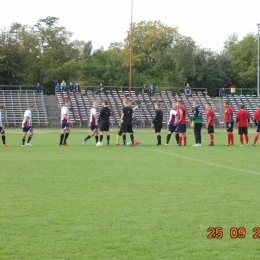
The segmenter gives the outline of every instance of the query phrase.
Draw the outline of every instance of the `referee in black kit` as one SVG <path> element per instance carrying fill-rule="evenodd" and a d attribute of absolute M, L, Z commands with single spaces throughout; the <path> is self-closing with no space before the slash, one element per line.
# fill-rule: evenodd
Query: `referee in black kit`
<path fill-rule="evenodd" d="M 155 132 L 157 136 L 157 142 L 158 140 L 157 146 L 161 146 L 161 133 L 160 133 L 161 131 L 163 119 L 163 113 L 161 109 L 161 105 L 158 103 L 155 104 L 155 109 L 156 111 L 155 116 L 152 122 L 152 127 L 156 128 L 155 129 Z"/>

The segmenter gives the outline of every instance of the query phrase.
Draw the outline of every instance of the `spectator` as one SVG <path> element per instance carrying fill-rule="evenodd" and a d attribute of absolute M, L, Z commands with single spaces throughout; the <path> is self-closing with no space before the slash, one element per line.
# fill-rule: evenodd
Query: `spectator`
<path fill-rule="evenodd" d="M 146 85 L 147 84 L 143 84 L 142 91 L 142 93 L 148 93 L 148 89 Z"/>
<path fill-rule="evenodd" d="M 56 92 L 61 92 L 61 88 L 58 82 L 57 83 L 55 87 Z"/>
<path fill-rule="evenodd" d="M 75 92 L 80 92 L 81 91 L 80 86 L 77 82 L 75 85 Z"/>
<path fill-rule="evenodd" d="M 66 82 L 63 80 L 61 84 L 60 83 L 61 89 L 62 94 L 66 89 Z"/>
<path fill-rule="evenodd" d="M 191 88 L 189 84 L 188 82 L 184 90 L 186 96 L 187 95 L 191 95 Z"/>
<path fill-rule="evenodd" d="M 69 92 L 73 92 L 74 94 L 75 90 L 73 83 L 71 82 L 69 86 Z"/>
<path fill-rule="evenodd" d="M 43 86 L 39 83 L 37 83 L 37 92 L 40 93 L 43 91 Z"/>
<path fill-rule="evenodd" d="M 150 95 L 153 96 L 155 91 L 155 85 L 154 84 L 150 84 L 149 87 Z"/>
<path fill-rule="evenodd" d="M 97 90 L 96 94 L 104 93 L 104 87 L 102 83 L 100 83 L 98 87 L 98 92 Z"/>
<path fill-rule="evenodd" d="M 223 87 L 221 91 L 221 97 L 224 98 L 225 98 L 227 94 L 226 95 L 226 91 L 224 87 Z"/>

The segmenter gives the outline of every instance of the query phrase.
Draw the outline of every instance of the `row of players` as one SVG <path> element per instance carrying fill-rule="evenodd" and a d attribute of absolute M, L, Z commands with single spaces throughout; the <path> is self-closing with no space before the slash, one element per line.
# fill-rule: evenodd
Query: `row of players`
<path fill-rule="evenodd" d="M 107 101 L 103 99 L 102 104 L 103 107 L 99 113 L 97 112 L 98 104 L 97 100 L 94 102 L 90 112 L 90 125 L 91 133 L 82 141 L 84 145 L 91 137 L 95 136 L 96 144 L 98 141 L 98 136 L 101 144 L 103 140 L 103 133 L 106 132 L 107 142 L 108 146 L 110 143 L 109 124 L 110 110 Z M 176 142 L 178 146 L 182 146 L 182 140 L 185 147 L 187 145 L 186 126 L 186 110 L 179 99 L 177 103 L 173 103 L 168 124 L 168 132 L 165 145 L 169 145 L 170 139 L 172 134 L 175 133 Z M 134 111 L 139 107 L 137 106 L 132 109 L 132 102 L 129 100 L 123 100 L 123 109 L 120 120 L 120 130 L 118 133 L 116 141 L 116 146 L 120 145 L 120 139 L 122 135 L 123 143 L 126 146 L 126 133 L 129 133 L 132 145 L 137 145 L 141 144 L 134 139 L 134 133 L 132 127 L 132 121 L 134 117 Z M 244 109 L 244 105 L 242 104 L 239 111 L 236 116 L 236 121 L 238 128 L 238 132 L 240 136 L 240 145 L 243 146 L 244 140 L 244 135 L 247 146 L 249 141 L 248 134 L 248 128 L 250 120 L 250 114 Z M 65 104 L 61 110 L 61 128 L 62 128 L 59 145 L 62 146 L 68 146 L 67 142 L 70 132 L 70 110 L 69 112 L 70 103 L 70 99 L 65 99 Z M 34 106 L 30 105 L 24 114 L 24 118 L 22 124 L 22 129 L 23 133 L 22 138 L 22 146 L 33 146 L 30 142 L 34 134 L 32 126 L 32 111 L 34 110 Z M 194 109 L 193 108 L 194 117 L 191 126 L 194 128 L 195 142 L 194 146 L 201 146 L 201 130 L 203 122 L 203 109 L 195 99 L 193 103 Z M 226 124 L 228 140 L 227 146 L 234 145 L 234 139 L 233 130 L 234 124 L 233 111 L 228 101 L 224 101 L 225 112 L 224 119 Z M 152 126 L 155 130 L 157 138 L 157 146 L 161 146 L 161 131 L 163 124 L 163 111 L 162 111 L 159 103 L 155 103 L 155 116 L 152 122 Z M 207 115 L 205 124 L 210 136 L 210 142 L 209 146 L 214 146 L 214 113 L 210 103 L 206 104 Z M 257 127 L 256 134 L 252 146 L 255 146 L 258 140 L 260 133 L 260 105 L 257 105 L 257 109 L 254 115 L 254 122 Z M 4 106 L 0 104 L 0 131 L 2 138 L 3 146 L 10 146 L 6 141 L 4 127 L 2 123 L 2 113 L 4 110 Z M 27 141 L 25 144 L 27 133 L 29 133 Z M 98 127 L 99 126 L 100 135 L 99 136 Z"/>
<path fill-rule="evenodd" d="M 186 126 L 186 110 L 180 99 L 177 103 L 173 103 L 168 124 L 168 132 L 165 145 L 169 145 L 170 139 L 172 134 L 175 133 L 176 142 L 178 146 L 182 146 L 182 140 L 185 147 L 187 145 Z M 94 102 L 90 112 L 90 124 L 91 134 L 89 135 L 82 141 L 84 145 L 93 135 L 98 143 L 98 125 L 99 123 L 100 137 L 101 144 L 103 140 L 103 133 L 106 132 L 107 138 L 107 146 L 110 142 L 109 127 L 110 110 L 105 99 L 102 103 L 103 108 L 101 109 L 100 113 L 97 113 L 98 103 Z M 123 109 L 120 120 L 120 130 L 118 133 L 116 141 L 116 146 L 120 146 L 120 139 L 122 135 L 123 143 L 126 146 L 126 133 L 130 133 L 131 144 L 136 145 L 141 143 L 135 141 L 132 126 L 132 121 L 134 117 L 134 111 L 139 107 L 131 108 L 132 103 L 131 100 L 123 100 Z M 242 104 L 239 111 L 236 116 L 236 121 L 240 138 L 240 145 L 243 146 L 244 140 L 244 135 L 247 146 L 249 141 L 248 134 L 248 128 L 250 120 L 250 114 L 244 109 L 244 105 Z M 194 117 L 191 125 L 194 128 L 195 142 L 194 146 L 201 146 L 201 132 L 203 121 L 203 109 L 195 99 L 193 105 L 194 109 L 193 110 Z M 224 119 L 226 124 L 228 140 L 226 146 L 234 145 L 234 137 L 233 132 L 234 124 L 233 111 L 228 101 L 224 101 L 225 112 Z M 157 138 L 157 146 L 161 146 L 161 131 L 163 124 L 163 112 L 159 103 L 155 103 L 155 116 L 152 122 L 152 128 L 154 128 Z M 62 131 L 60 139 L 60 145 L 67 145 L 66 141 L 69 133 L 69 113 L 68 106 L 70 105 L 69 100 L 65 100 L 65 105 L 62 109 Z M 207 115 L 205 124 L 210 136 L 210 142 L 209 146 L 214 146 L 214 112 L 209 102 L 206 106 Z M 260 133 L 260 105 L 258 105 L 257 110 L 254 115 L 254 122 L 257 127 L 256 136 L 255 135 L 253 146 L 255 146 Z"/>

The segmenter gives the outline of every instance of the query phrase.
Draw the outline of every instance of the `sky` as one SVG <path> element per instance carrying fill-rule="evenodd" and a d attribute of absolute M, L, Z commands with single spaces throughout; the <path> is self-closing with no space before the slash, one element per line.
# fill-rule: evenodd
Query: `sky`
<path fill-rule="evenodd" d="M 106 50 L 112 42 L 123 42 L 130 27 L 131 15 L 131 1 L 133 1 L 133 22 L 160 20 L 164 24 L 171 27 L 178 27 L 178 32 L 183 35 L 191 37 L 197 44 L 203 48 L 208 48 L 219 53 L 223 49 L 224 41 L 235 32 L 241 39 L 249 33 L 253 33 L 257 34 L 258 28 L 256 23 L 260 23 L 260 0 L 155 0 L 59 0 L 46 0 L 42 1 L 30 0 L 13 0 L 7 1 L 1 0 L 0 28 L 9 28 L 11 24 L 15 22 L 25 25 L 35 25 L 39 19 L 43 19 L 50 15 L 59 18 L 58 26 L 63 26 L 69 31 L 74 33 L 73 39 L 87 41 L 91 40 L 93 45 L 94 50 L 103 46 Z"/>

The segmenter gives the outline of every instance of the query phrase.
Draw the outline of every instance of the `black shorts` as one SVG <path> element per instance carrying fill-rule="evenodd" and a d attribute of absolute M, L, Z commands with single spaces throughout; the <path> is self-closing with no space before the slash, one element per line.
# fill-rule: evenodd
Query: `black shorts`
<path fill-rule="evenodd" d="M 102 133 L 104 131 L 108 132 L 109 130 L 109 122 L 107 121 L 101 121 L 99 125 L 99 129 Z"/>
<path fill-rule="evenodd" d="M 186 124 L 178 124 L 178 132 L 182 133 L 186 133 Z"/>
<path fill-rule="evenodd" d="M 208 134 L 213 134 L 214 132 L 214 126 L 208 126 Z"/>
<path fill-rule="evenodd" d="M 155 133 L 160 133 L 162 128 L 162 124 L 156 124 L 154 125 L 155 129 Z"/>
<path fill-rule="evenodd" d="M 231 127 L 230 128 L 228 127 L 229 123 L 226 123 L 226 126 L 227 132 L 231 132 L 232 134 L 233 130 L 234 122 L 231 122 Z"/>
<path fill-rule="evenodd" d="M 121 125 L 120 132 L 124 133 L 128 132 L 129 133 L 133 133 L 132 126 L 132 121 L 125 121 L 127 122 L 123 122 Z"/>
<path fill-rule="evenodd" d="M 260 132 L 260 123 L 257 123 L 257 128 L 256 132 Z"/>
<path fill-rule="evenodd" d="M 246 136 L 248 133 L 248 127 L 239 127 L 238 130 L 238 134 L 241 135 L 245 134 Z"/>

